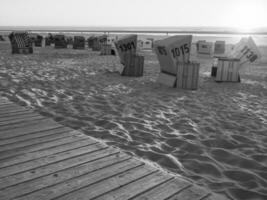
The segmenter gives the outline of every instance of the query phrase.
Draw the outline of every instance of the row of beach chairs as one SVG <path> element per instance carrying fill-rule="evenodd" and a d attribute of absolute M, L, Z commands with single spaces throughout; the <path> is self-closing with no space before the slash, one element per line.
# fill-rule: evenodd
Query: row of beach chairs
<path fill-rule="evenodd" d="M 192 35 L 178 35 L 155 41 L 154 46 L 154 52 L 156 53 L 160 66 L 160 73 L 157 82 L 172 87 L 195 90 L 198 86 L 200 63 L 192 61 L 190 57 L 192 44 Z M 214 56 L 214 61 L 211 70 L 211 76 L 218 82 L 240 82 L 239 70 L 247 63 L 251 63 L 260 58 L 260 53 L 255 43 L 251 37 L 247 38 L 242 38 L 240 42 L 227 54 L 225 54 L 225 42 L 219 41 L 214 45 L 217 52 L 223 54 L 220 56 Z M 114 50 L 107 42 L 107 35 L 103 35 L 98 37 L 93 36 L 87 39 L 88 47 L 95 51 L 100 51 L 100 55 L 111 55 L 113 50 L 118 56 L 122 64 L 120 70 L 121 75 L 138 77 L 143 75 L 144 67 L 144 56 L 138 54 L 137 49 L 138 42 L 137 39 L 137 35 L 128 35 L 115 41 Z M 12 47 L 12 53 L 32 53 L 32 41 L 26 32 L 10 33 L 10 39 Z M 64 35 L 55 35 L 53 38 L 55 48 L 66 48 L 68 43 Z M 73 42 L 73 49 L 84 49 L 86 41 L 84 37 L 79 36 L 75 36 Z M 204 41 L 199 41 L 196 49 L 200 50 Z"/>

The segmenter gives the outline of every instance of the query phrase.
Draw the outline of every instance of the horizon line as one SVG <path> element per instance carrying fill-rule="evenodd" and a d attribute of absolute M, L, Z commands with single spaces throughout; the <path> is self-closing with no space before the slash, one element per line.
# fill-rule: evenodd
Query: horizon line
<path fill-rule="evenodd" d="M 202 26 L 195 27 L 183 26 L 178 27 L 176 26 L 149 26 L 151 27 L 143 26 L 30 26 L 26 25 L 24 26 L 0 26 L 0 31 L 14 31 L 18 30 L 27 29 L 27 31 L 46 32 L 92 32 L 115 33 L 158 33 L 173 34 L 177 33 L 179 34 L 183 33 L 202 34 L 231 34 L 236 35 L 234 34 L 243 35 L 267 35 L 267 30 L 257 32 L 255 28 L 254 31 L 239 31 L 235 28 L 229 27 Z M 193 30 L 196 29 L 204 28 L 211 29 L 206 31 L 204 30 Z M 260 29 L 267 29 L 267 27 L 263 27 Z M 225 29 L 223 30 L 213 30 L 215 29 Z M 186 30 L 177 30 L 179 29 L 188 29 Z M 156 30 L 161 29 L 163 30 Z"/>

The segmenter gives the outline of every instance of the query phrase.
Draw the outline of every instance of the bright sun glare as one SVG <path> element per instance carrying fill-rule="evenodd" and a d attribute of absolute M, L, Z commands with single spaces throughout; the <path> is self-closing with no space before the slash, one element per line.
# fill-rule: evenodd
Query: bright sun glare
<path fill-rule="evenodd" d="M 264 17 L 264 7 L 259 3 L 258 3 L 251 1 L 237 1 L 239 2 L 234 5 L 233 5 L 231 9 L 229 9 L 229 13 L 225 13 L 226 17 L 227 23 L 229 23 L 229 26 L 236 28 L 240 31 L 245 32 L 253 31 L 253 29 L 261 27 L 266 26 L 266 20 Z"/>

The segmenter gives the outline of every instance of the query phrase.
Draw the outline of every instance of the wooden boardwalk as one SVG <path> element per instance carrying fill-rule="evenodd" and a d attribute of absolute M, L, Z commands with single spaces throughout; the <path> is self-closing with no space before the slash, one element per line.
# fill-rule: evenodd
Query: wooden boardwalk
<path fill-rule="evenodd" d="M 96 140 L 77 131 L 63 126 L 26 108 L 19 106 L 0 97 L 0 200 L 16 199 L 21 200 L 45 200 L 49 199 L 68 200 L 81 200 L 96 199 L 119 200 L 133 199 L 146 200 L 152 199 L 157 200 L 165 199 L 172 200 L 227 200 L 227 198 L 211 192 L 203 188 L 197 186 L 181 178 L 162 171 L 127 154 L 114 147 L 110 147 Z"/>

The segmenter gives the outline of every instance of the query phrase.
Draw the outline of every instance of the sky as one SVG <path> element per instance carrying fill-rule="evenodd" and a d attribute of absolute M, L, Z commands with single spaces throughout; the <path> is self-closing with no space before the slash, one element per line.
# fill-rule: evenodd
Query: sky
<path fill-rule="evenodd" d="M 0 26 L 128 26 L 143 26 L 147 27 L 152 26 L 161 26 L 165 27 L 170 26 L 187 26 L 194 27 L 203 26 L 230 27 L 237 28 L 241 30 L 249 30 L 254 28 L 267 27 L 267 0 L 0 0 Z"/>

